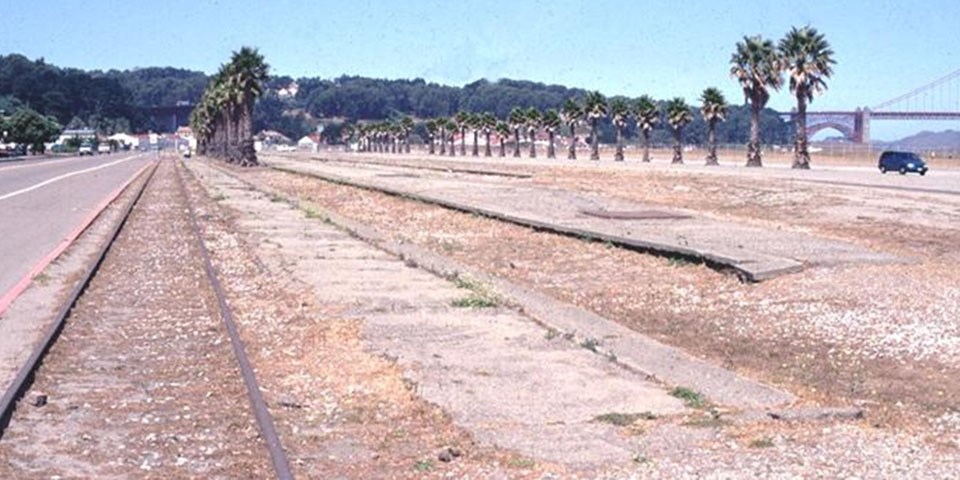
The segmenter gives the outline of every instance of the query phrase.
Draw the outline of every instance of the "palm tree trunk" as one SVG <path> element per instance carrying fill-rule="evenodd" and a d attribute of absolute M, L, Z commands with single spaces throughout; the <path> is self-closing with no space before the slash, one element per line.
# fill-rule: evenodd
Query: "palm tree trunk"
<path fill-rule="evenodd" d="M 529 158 L 537 158 L 536 149 L 536 131 L 532 129 L 529 132 L 530 145 Z"/>
<path fill-rule="evenodd" d="M 450 147 L 448 153 L 449 156 L 455 156 L 455 131 L 452 131 L 450 135 L 449 142 L 450 140 Z"/>
<path fill-rule="evenodd" d="M 505 140 L 506 140 L 505 136 L 500 135 L 499 140 L 499 146 L 500 144 L 499 153 L 499 157 L 502 157 L 501 158 L 506 156 L 506 149 Z"/>
<path fill-rule="evenodd" d="M 252 132 L 252 110 L 253 108 L 252 103 L 244 106 L 242 111 L 240 125 L 241 123 L 241 152 L 240 150 L 241 164 L 244 166 L 257 166 L 258 162 Z"/>
<path fill-rule="evenodd" d="M 520 129 L 515 127 L 514 132 L 514 139 L 515 141 L 513 157 L 520 158 Z"/>
<path fill-rule="evenodd" d="M 572 160 L 576 160 L 576 146 L 577 142 L 576 129 L 575 125 L 572 124 L 569 126 L 570 130 L 570 144 L 568 150 L 568 159 Z"/>
<path fill-rule="evenodd" d="M 466 156 L 466 130 L 467 129 L 464 128 L 460 129 L 461 141 L 461 156 Z"/>
<path fill-rule="evenodd" d="M 478 132 L 477 130 L 473 130 L 473 143 L 472 156 L 476 157 L 479 156 L 478 136 Z"/>
<path fill-rule="evenodd" d="M 409 134 L 408 134 L 404 136 L 404 151 L 407 155 L 411 153 L 411 148 L 410 143 Z"/>
<path fill-rule="evenodd" d="M 593 118 L 591 121 L 591 160 L 599 161 L 599 147 L 597 126 L 598 120 Z"/>
<path fill-rule="evenodd" d="M 431 156 L 435 154 L 435 136 L 431 135 L 428 140 L 429 142 L 428 152 Z"/>
<path fill-rule="evenodd" d="M 708 155 L 706 159 L 706 166 L 715 166 L 719 165 L 716 153 L 717 146 L 716 143 L 716 119 L 710 119 L 708 122 Z"/>
<path fill-rule="evenodd" d="M 485 135 L 486 142 L 485 147 L 485 157 L 491 157 L 492 155 L 490 140 L 491 136 L 491 132 L 486 130 Z"/>
<path fill-rule="evenodd" d="M 440 155 L 446 155 L 446 135 L 444 129 L 441 128 L 439 131 L 440 143 Z"/>
<path fill-rule="evenodd" d="M 806 92 L 799 88 L 796 94 L 798 107 L 797 114 L 795 118 L 796 122 L 795 156 L 792 168 L 797 169 L 810 169 L 810 158 L 808 148 L 808 141 L 806 129 L 806 114 L 807 104 Z"/>
<path fill-rule="evenodd" d="M 623 161 L 624 159 L 623 149 L 622 134 L 622 128 L 618 126 L 616 130 L 617 132 L 617 141 L 615 157 L 615 161 Z"/>
<path fill-rule="evenodd" d="M 555 133 L 552 128 L 548 132 L 548 142 L 547 159 L 553 159 L 556 157 L 555 152 Z"/>
<path fill-rule="evenodd" d="M 674 143 L 672 164 L 683 164 L 682 151 L 682 128 L 676 128 L 674 131 Z"/>
<path fill-rule="evenodd" d="M 642 129 L 643 137 L 643 157 L 642 161 L 648 164 L 651 160 L 649 152 L 650 152 L 650 130 L 646 129 Z"/>
<path fill-rule="evenodd" d="M 751 112 L 750 141 L 748 147 L 746 167 L 762 167 L 762 161 L 760 149 L 760 108 L 758 99 L 754 98 L 751 102 Z"/>

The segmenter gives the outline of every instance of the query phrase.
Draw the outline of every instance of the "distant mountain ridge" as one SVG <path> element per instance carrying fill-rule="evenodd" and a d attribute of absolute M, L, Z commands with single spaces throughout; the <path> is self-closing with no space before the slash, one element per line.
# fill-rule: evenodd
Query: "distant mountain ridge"
<path fill-rule="evenodd" d="M 924 131 L 892 142 L 877 142 L 883 145 L 892 146 L 903 149 L 915 150 L 934 149 L 960 149 L 960 131 L 952 130 L 947 130 L 939 132 Z"/>

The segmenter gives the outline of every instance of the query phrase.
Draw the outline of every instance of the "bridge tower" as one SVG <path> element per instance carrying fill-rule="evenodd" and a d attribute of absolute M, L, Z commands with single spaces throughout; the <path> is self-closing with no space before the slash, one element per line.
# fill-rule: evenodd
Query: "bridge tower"
<path fill-rule="evenodd" d="M 871 112 L 869 108 L 857 108 L 854 114 L 854 135 L 853 141 L 858 144 L 868 144 L 870 141 L 870 120 Z"/>

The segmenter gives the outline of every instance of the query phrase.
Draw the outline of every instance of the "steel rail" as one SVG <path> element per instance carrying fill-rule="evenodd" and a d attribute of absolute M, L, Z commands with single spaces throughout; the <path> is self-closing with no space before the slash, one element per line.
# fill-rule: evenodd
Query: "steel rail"
<path fill-rule="evenodd" d="M 187 205 L 193 231 L 196 237 L 204 262 L 204 267 L 217 299 L 220 315 L 229 335 L 235 356 L 238 362 L 246 389 L 256 417 L 259 429 L 266 443 L 278 479 L 283 480 L 293 479 L 290 464 L 279 438 L 273 419 L 264 400 L 257 380 L 229 306 L 208 249 L 202 235 L 195 208 L 192 203 L 180 170 L 182 167 L 179 161 L 175 167 L 178 185 Z"/>
<path fill-rule="evenodd" d="M 53 322 L 46 331 L 40 342 L 19 370 L 10 386 L 0 399 L 0 439 L 9 423 L 18 400 L 22 398 L 43 358 L 62 331 L 70 312 L 97 272 L 130 216 L 135 206 L 141 198 L 147 186 L 150 182 L 159 164 L 157 161 L 146 175 L 146 180 L 141 184 L 134 197 L 126 206 L 119 221 L 116 223 L 98 252 L 93 263 L 88 267 L 81 279 L 72 290 L 67 299 L 58 312 Z"/>

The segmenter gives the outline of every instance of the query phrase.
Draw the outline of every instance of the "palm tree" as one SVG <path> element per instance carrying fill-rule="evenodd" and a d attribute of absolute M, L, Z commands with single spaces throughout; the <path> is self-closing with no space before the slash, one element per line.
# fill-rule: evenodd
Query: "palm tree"
<path fill-rule="evenodd" d="M 469 115 L 468 124 L 473 134 L 473 139 L 472 156 L 476 157 L 479 156 L 479 147 L 478 140 L 479 132 L 482 127 L 481 122 L 481 115 L 476 113 L 470 113 Z"/>
<path fill-rule="evenodd" d="M 438 129 L 437 121 L 434 119 L 429 119 L 425 124 L 425 128 L 427 132 L 428 138 L 428 153 L 433 156 L 436 152 L 435 145 L 435 140 Z"/>
<path fill-rule="evenodd" d="M 461 147 L 460 152 L 461 156 L 466 156 L 466 131 L 470 124 L 470 113 L 460 110 L 452 119 L 456 129 L 460 133 L 461 139 Z"/>
<path fill-rule="evenodd" d="M 549 109 L 544 112 L 542 123 L 544 129 L 548 135 L 548 143 L 547 158 L 552 159 L 556 158 L 555 149 L 555 136 L 562 123 L 560 116 L 555 109 Z"/>
<path fill-rule="evenodd" d="M 350 151 L 350 142 L 355 135 L 356 131 L 355 125 L 351 123 L 346 123 L 341 127 L 340 134 L 340 140 L 344 145 L 344 151 Z"/>
<path fill-rule="evenodd" d="M 456 122 L 452 119 L 445 119 L 446 125 L 446 129 L 448 133 L 449 137 L 449 143 L 450 147 L 448 151 L 448 156 L 455 156 L 455 142 L 456 134 L 459 128 Z M 461 145 L 462 149 L 465 149 L 465 145 Z"/>
<path fill-rule="evenodd" d="M 570 132 L 570 144 L 568 150 L 568 159 L 576 160 L 576 146 L 578 139 L 576 135 L 576 126 L 583 120 L 584 114 L 583 109 L 576 100 L 572 98 L 568 98 L 562 107 L 561 114 L 563 121 L 568 127 Z"/>
<path fill-rule="evenodd" d="M 399 124 L 401 135 L 402 140 L 403 138 L 403 147 L 404 153 L 408 154 L 411 152 L 409 139 L 410 133 L 414 130 L 415 126 L 413 119 L 407 116 L 405 116 L 400 120 Z"/>
<path fill-rule="evenodd" d="M 446 119 L 444 118 L 440 117 L 435 119 L 440 139 L 440 148 L 439 153 L 441 156 L 446 155 Z"/>
<path fill-rule="evenodd" d="M 506 157 L 506 147 L 505 143 L 511 132 L 511 128 L 507 123 L 502 121 L 497 121 L 495 129 L 499 138 L 499 157 Z"/>
<path fill-rule="evenodd" d="M 238 162 L 243 166 L 249 166 L 258 165 L 254 146 L 252 121 L 254 103 L 263 93 L 263 83 L 267 80 L 269 67 L 265 62 L 263 56 L 255 49 L 248 47 L 242 47 L 238 52 L 234 52 L 229 65 L 230 79 L 228 83 L 232 85 L 232 90 L 238 98 L 234 103 L 238 116 L 238 143 L 240 147 Z"/>
<path fill-rule="evenodd" d="M 486 141 L 484 156 L 487 157 L 492 157 L 491 136 L 497 125 L 497 119 L 491 112 L 485 112 L 480 117 L 480 125 Z"/>
<path fill-rule="evenodd" d="M 612 122 L 616 130 L 617 137 L 616 142 L 616 146 L 615 161 L 624 161 L 623 144 L 623 131 L 627 124 L 629 119 L 630 111 L 626 102 L 620 98 L 616 98 L 611 102 L 610 109 L 610 113 L 612 118 Z"/>
<path fill-rule="evenodd" d="M 585 101 L 585 115 L 590 120 L 591 126 L 591 145 L 592 149 L 591 156 L 591 160 L 599 160 L 598 121 L 608 115 L 608 106 L 606 98 L 600 92 L 594 91 L 587 94 Z"/>
<path fill-rule="evenodd" d="M 693 121 L 693 117 L 689 107 L 684 99 L 677 97 L 667 101 L 666 108 L 667 121 L 674 130 L 674 150 L 672 164 L 683 163 L 682 152 L 682 133 L 684 126 Z"/>
<path fill-rule="evenodd" d="M 782 61 L 775 48 L 773 42 L 758 35 L 751 37 L 744 37 L 742 41 L 736 44 L 736 51 L 731 58 L 731 75 L 737 78 L 743 90 L 745 98 L 751 107 L 751 126 L 747 157 L 747 166 L 762 167 L 760 129 L 760 113 L 770 98 L 769 89 L 778 90 L 782 83 L 781 73 Z"/>
<path fill-rule="evenodd" d="M 530 143 L 529 158 L 536 158 L 536 137 L 541 126 L 542 116 L 539 110 L 535 107 L 530 107 L 526 113 L 526 126 Z"/>
<path fill-rule="evenodd" d="M 520 131 L 526 123 L 526 115 L 523 109 L 516 107 L 511 110 L 509 114 L 508 119 L 509 124 L 514 133 L 514 150 L 513 157 L 520 157 Z"/>
<path fill-rule="evenodd" d="M 712 166 L 719 165 L 716 153 L 717 146 L 716 129 L 717 122 L 725 120 L 728 107 L 725 99 L 722 93 L 718 88 L 710 87 L 704 90 L 700 98 L 702 104 L 701 109 L 701 113 L 707 124 L 708 128 L 708 154 L 706 158 L 706 165 Z"/>
<path fill-rule="evenodd" d="M 650 134 L 652 130 L 660 121 L 660 111 L 655 101 L 648 95 L 642 95 L 637 101 L 635 109 L 635 113 L 637 120 L 637 125 L 643 136 L 643 162 L 650 162 L 650 157 L 649 153 L 650 147 Z"/>
<path fill-rule="evenodd" d="M 794 26 L 779 43 L 779 51 L 789 78 L 789 87 L 797 101 L 795 155 L 792 169 L 810 169 L 810 163 L 806 126 L 806 114 L 807 104 L 813 100 L 814 95 L 823 93 L 827 89 L 826 81 L 832 74 L 832 66 L 835 62 L 831 48 L 824 35 L 811 27 L 807 26 L 799 29 Z"/>

